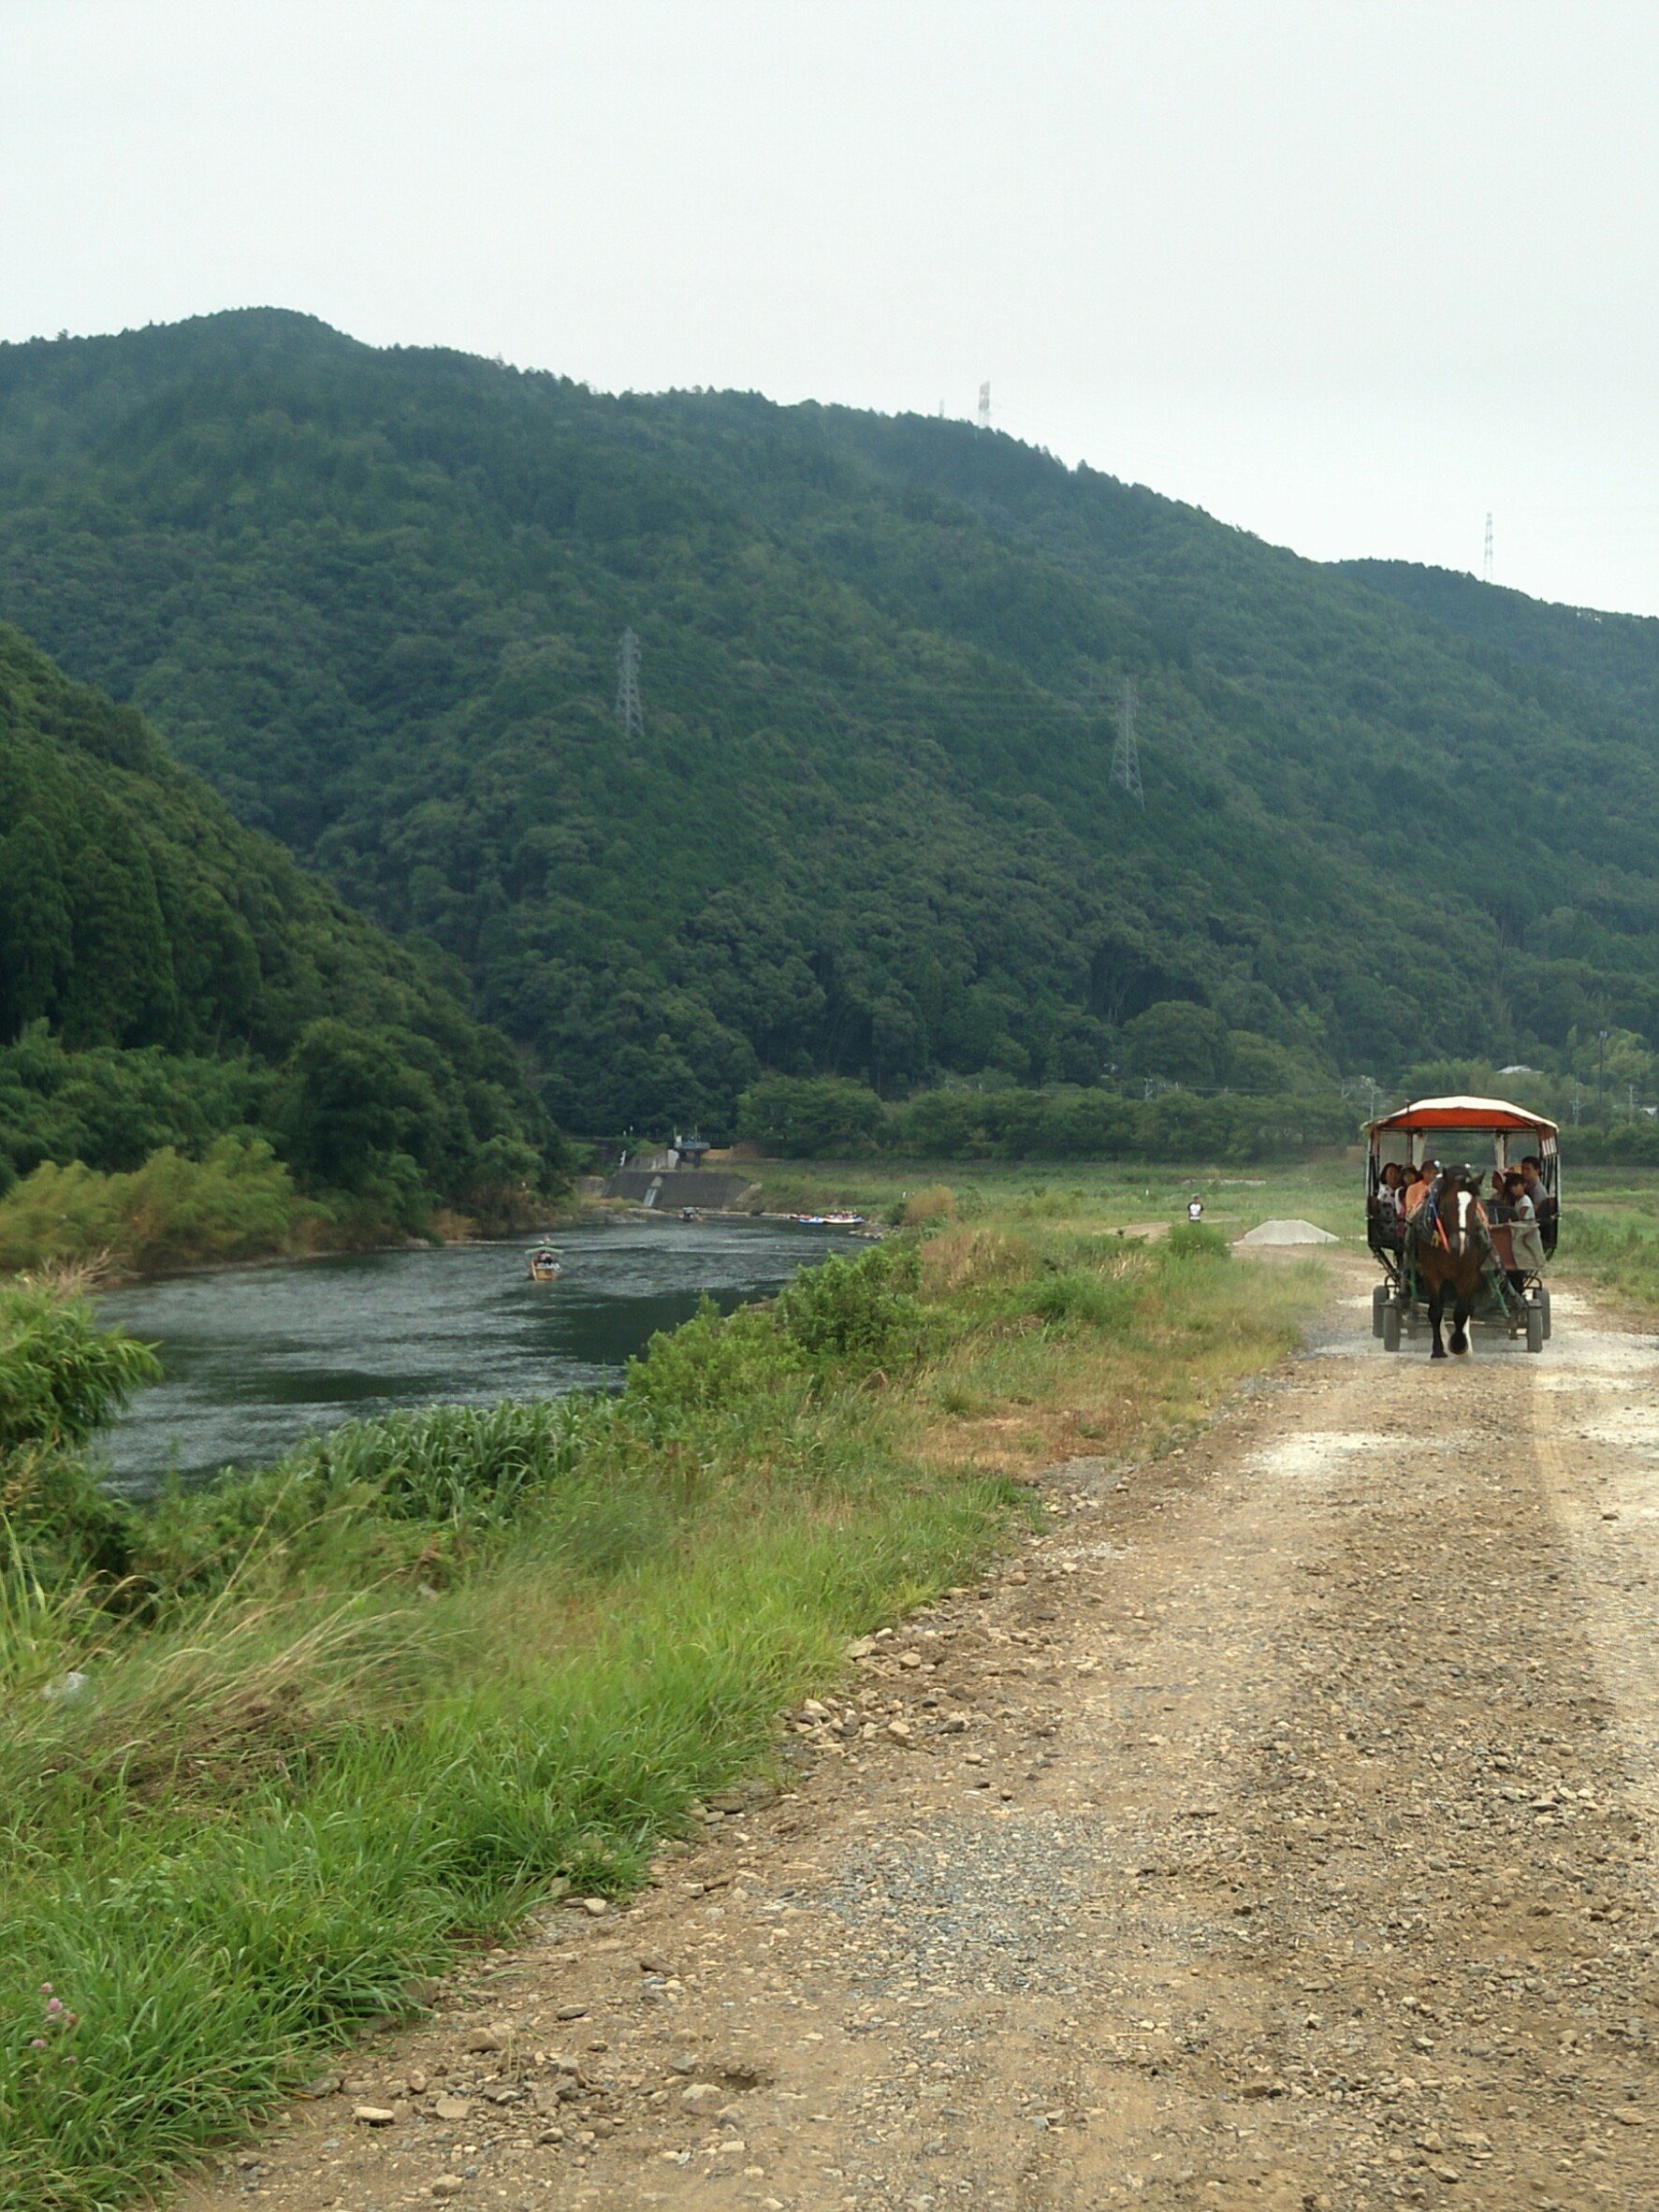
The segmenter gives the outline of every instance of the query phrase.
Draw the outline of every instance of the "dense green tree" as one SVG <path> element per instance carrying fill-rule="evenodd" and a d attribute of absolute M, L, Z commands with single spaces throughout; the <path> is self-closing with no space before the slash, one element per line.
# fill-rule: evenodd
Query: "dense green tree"
<path fill-rule="evenodd" d="M 771 1077 L 749 1088 L 738 1102 L 739 1136 L 784 1157 L 855 1157 L 868 1150 L 882 1121 L 881 1102 L 874 1091 L 856 1083 L 832 1078 L 794 1079 Z"/>
<path fill-rule="evenodd" d="M 70 910 L 55 840 L 39 815 L 25 812 L 0 845 L 0 1039 L 14 1038 L 29 1024 L 47 1015 L 58 1002 L 71 968 L 73 957 Z"/>
<path fill-rule="evenodd" d="M 1127 1024 L 1122 1034 L 1126 1064 L 1130 1074 L 1156 1077 L 1200 1086 L 1218 1085 L 1228 1069 L 1228 1041 L 1225 1026 L 1211 1009 L 1186 1001 L 1159 1001 Z"/>
<path fill-rule="evenodd" d="M 114 809 L 86 809 L 82 817 L 83 837 L 65 876 L 72 924 L 72 953 L 68 980 L 59 1000 L 61 1027 L 69 1043 L 160 1042 L 172 1031 L 177 998 L 169 941 L 147 851 L 123 815 Z"/>
<path fill-rule="evenodd" d="M 290 1058 L 274 1113 L 286 1134 L 288 1157 L 318 1181 L 350 1190 L 361 1189 L 398 1154 L 429 1164 L 444 1150 L 443 1110 L 435 1088 L 420 1070 L 410 1066 L 392 1040 L 331 1017 L 309 1025 Z"/>
<path fill-rule="evenodd" d="M 388 1216 L 415 1225 L 441 1199 L 466 1205 L 476 1192 L 499 1216 L 508 1187 L 541 1189 L 559 1172 L 559 1146 L 516 1051 L 466 1015 L 442 974 L 442 954 L 401 950 L 298 868 L 278 846 L 240 827 L 204 784 L 181 771 L 138 715 L 65 678 L 15 633 L 0 627 L 0 820 L 11 825 L 0 845 L 0 1171 L 6 1183 L 50 1161 L 128 1172 L 163 1148 L 196 1159 L 226 1133 L 270 1134 L 314 1188 L 384 1195 Z"/>

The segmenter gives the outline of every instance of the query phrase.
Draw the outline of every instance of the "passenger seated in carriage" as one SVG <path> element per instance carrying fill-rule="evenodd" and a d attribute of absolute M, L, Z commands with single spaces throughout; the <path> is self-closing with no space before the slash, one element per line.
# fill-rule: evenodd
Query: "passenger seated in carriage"
<path fill-rule="evenodd" d="M 1542 1163 L 1538 1157 L 1529 1155 L 1522 1157 L 1519 1171 L 1534 1210 L 1534 1215 L 1540 1227 L 1553 1220 L 1555 1214 L 1555 1202 L 1547 1189 L 1542 1179 Z"/>
<path fill-rule="evenodd" d="M 1398 1163 L 1390 1161 L 1383 1166 L 1374 1205 L 1374 1215 L 1378 1242 L 1390 1245 L 1399 1245 L 1403 1237 L 1403 1211 L 1405 1171 Z"/>
<path fill-rule="evenodd" d="M 1402 1210 L 1405 1220 L 1413 1220 L 1427 1201 L 1440 1174 L 1440 1162 L 1427 1157 L 1415 1171 L 1416 1179 L 1405 1184 L 1402 1195 Z"/>
<path fill-rule="evenodd" d="M 1529 1189 L 1523 1166 L 1521 1171 L 1510 1171 L 1504 1179 L 1510 1221 L 1509 1239 L 1514 1261 L 1509 1275 L 1510 1284 L 1519 1293 L 1523 1288 L 1526 1274 L 1538 1273 L 1545 1264 L 1539 1215 L 1533 1189 Z M 1539 1184 L 1535 1196 L 1548 1200 Z"/>

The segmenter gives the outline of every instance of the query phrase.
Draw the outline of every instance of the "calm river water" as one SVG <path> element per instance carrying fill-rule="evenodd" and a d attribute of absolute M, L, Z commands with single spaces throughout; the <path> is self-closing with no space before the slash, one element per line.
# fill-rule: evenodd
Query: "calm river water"
<path fill-rule="evenodd" d="M 141 1394 L 104 1441 L 117 1490 L 137 1496 L 153 1492 L 170 1470 L 196 1483 L 229 1465 L 267 1464 L 298 1439 L 349 1419 L 433 1402 L 545 1396 L 609 1382 L 652 1333 L 688 1319 L 706 1294 L 723 1311 L 774 1291 L 798 1269 L 850 1243 L 844 1232 L 757 1222 L 662 1222 L 572 1230 L 558 1236 L 564 1273 L 548 1286 L 528 1280 L 525 1244 L 398 1252 L 240 1269 L 153 1284 L 100 1299 L 102 1317 L 159 1346 L 167 1379 Z"/>

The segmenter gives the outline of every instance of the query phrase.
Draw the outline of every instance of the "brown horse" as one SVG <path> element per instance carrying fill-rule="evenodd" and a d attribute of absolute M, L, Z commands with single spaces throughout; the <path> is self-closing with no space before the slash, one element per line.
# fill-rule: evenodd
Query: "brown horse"
<path fill-rule="evenodd" d="M 1492 1244 L 1479 1203 L 1477 1181 L 1470 1170 L 1450 1168 L 1444 1170 L 1433 1187 L 1431 1202 L 1421 1207 L 1407 1227 L 1417 1275 L 1426 1294 L 1433 1343 L 1432 1359 L 1448 1357 L 1440 1332 L 1448 1292 L 1455 1300 L 1449 1352 L 1462 1357 L 1469 1350 L 1468 1323 L 1482 1285 Z"/>

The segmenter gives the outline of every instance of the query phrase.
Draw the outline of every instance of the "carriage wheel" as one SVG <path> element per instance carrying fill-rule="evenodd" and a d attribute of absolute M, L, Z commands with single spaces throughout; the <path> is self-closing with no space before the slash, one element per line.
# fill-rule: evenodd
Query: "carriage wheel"
<path fill-rule="evenodd" d="M 1373 1337 L 1381 1338 L 1384 1333 L 1384 1313 L 1391 1296 L 1388 1283 L 1380 1283 L 1374 1288 L 1373 1298 Z"/>
<path fill-rule="evenodd" d="M 1543 1336 L 1545 1341 L 1549 1341 L 1552 1333 L 1551 1302 L 1550 1289 L 1546 1286 L 1540 1285 L 1537 1293 L 1537 1302 L 1542 1315 Z"/>
<path fill-rule="evenodd" d="M 1383 1306 L 1381 1335 L 1385 1352 L 1398 1353 L 1401 1342 L 1401 1309 L 1398 1301 L 1390 1300 Z"/>
<path fill-rule="evenodd" d="M 1529 1301 L 1526 1312 L 1526 1348 L 1529 1353 L 1542 1353 L 1546 1332 L 1544 1313 L 1540 1303 Z"/>

